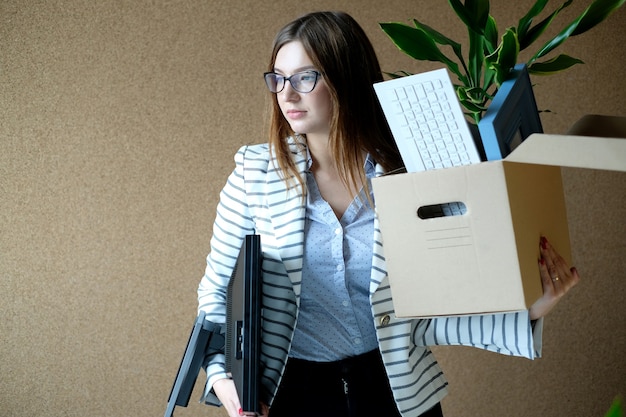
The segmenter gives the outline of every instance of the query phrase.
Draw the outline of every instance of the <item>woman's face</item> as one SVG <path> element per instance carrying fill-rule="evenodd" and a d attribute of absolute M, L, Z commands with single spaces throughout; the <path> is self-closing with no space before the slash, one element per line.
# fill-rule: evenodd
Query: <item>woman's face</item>
<path fill-rule="evenodd" d="M 320 76 L 314 89 L 308 93 L 301 93 L 292 88 L 291 82 L 286 82 L 283 90 L 277 94 L 278 103 L 283 115 L 294 132 L 307 135 L 308 141 L 319 135 L 327 140 L 330 132 L 331 106 L 331 100 L 329 91 L 324 79 Z M 292 41 L 282 46 L 277 53 L 274 65 L 274 72 L 285 77 L 307 70 L 320 70 L 315 67 L 299 41 Z"/>

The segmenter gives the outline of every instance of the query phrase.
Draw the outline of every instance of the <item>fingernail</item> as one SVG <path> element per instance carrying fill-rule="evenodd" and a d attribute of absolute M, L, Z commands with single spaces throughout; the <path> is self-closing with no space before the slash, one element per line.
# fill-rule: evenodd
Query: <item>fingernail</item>
<path fill-rule="evenodd" d="M 547 240 L 546 238 L 542 236 L 540 240 L 540 242 L 542 249 L 546 249 L 547 247 Z"/>
<path fill-rule="evenodd" d="M 542 257 L 540 260 L 539 258 L 539 263 L 543 266 L 545 265 L 545 261 Z"/>
<path fill-rule="evenodd" d="M 238 411 L 239 415 L 242 416 L 244 415 L 244 412 L 242 408 L 241 407 Z"/>

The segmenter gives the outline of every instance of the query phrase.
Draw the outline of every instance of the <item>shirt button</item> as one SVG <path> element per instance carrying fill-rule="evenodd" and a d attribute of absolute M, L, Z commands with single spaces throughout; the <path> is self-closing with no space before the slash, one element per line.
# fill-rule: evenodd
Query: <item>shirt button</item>
<path fill-rule="evenodd" d="M 390 317 L 389 315 L 385 315 L 380 319 L 380 323 L 382 326 L 386 326 L 388 325 L 390 321 Z"/>
<path fill-rule="evenodd" d="M 342 271 L 343 269 L 344 268 L 342 264 L 338 264 L 336 268 L 338 272 L 339 271 Z"/>
<path fill-rule="evenodd" d="M 336 228 L 335 230 L 335 234 L 337 235 L 341 234 L 342 231 L 341 228 Z"/>
<path fill-rule="evenodd" d="M 342 304 L 344 307 L 348 307 L 349 303 L 348 301 L 344 300 L 342 303 Z"/>
<path fill-rule="evenodd" d="M 361 344 L 361 339 L 359 338 L 355 338 L 354 341 L 354 343 L 358 345 L 359 344 Z"/>

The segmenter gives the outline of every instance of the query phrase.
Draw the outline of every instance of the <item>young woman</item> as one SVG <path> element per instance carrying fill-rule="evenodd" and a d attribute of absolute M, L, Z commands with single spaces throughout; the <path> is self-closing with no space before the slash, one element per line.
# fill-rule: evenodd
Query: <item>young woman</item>
<path fill-rule="evenodd" d="M 401 319 L 394 316 L 381 238 L 374 210 L 375 196 L 371 193 L 370 178 L 383 173 L 400 170 L 403 165 L 371 85 L 383 79 L 373 47 L 358 22 L 343 12 L 310 13 L 286 25 L 276 37 L 265 81 L 272 95 L 273 108 L 269 143 L 242 147 L 235 156 L 236 166 L 221 193 L 205 273 L 199 287 L 199 309 L 206 312 L 208 321 L 224 322 L 226 290 L 244 235 L 260 234 L 263 252 L 263 315 L 262 358 L 263 414 L 270 417 L 341 416 L 441 416 L 440 400 L 445 396 L 447 383 L 427 346 L 444 344 L 474 346 L 500 353 L 535 358 L 540 354 L 541 319 L 579 279 L 578 274 L 557 254 L 544 237 L 539 241 L 541 256 L 538 269 L 544 285 L 544 296 L 527 311 L 507 314 L 424 320 Z M 225 373 L 223 355 L 208 357 L 208 379 L 204 399 L 207 403 L 224 405 L 230 417 L 247 414 L 241 407 L 233 381 Z"/>

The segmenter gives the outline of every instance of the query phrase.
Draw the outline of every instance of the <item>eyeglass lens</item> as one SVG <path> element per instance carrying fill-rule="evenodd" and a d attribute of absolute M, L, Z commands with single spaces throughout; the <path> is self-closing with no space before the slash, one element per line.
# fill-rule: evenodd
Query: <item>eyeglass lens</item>
<path fill-rule="evenodd" d="M 275 73 L 265 73 L 265 79 L 267 86 L 271 92 L 278 93 L 283 90 L 287 81 L 290 82 L 293 89 L 301 93 L 306 93 L 310 92 L 315 88 L 319 75 L 318 71 L 307 71 L 294 74 L 289 77 L 285 77 Z"/>

